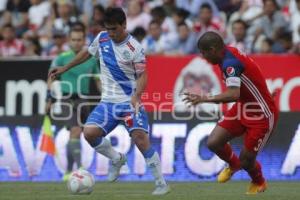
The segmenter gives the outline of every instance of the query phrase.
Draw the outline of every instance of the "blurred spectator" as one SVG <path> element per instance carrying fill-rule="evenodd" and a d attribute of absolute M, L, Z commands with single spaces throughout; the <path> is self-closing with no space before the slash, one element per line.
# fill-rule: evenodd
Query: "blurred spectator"
<path fill-rule="evenodd" d="M 205 3 L 203 4 L 202 4 L 200 9 L 199 12 L 199 20 L 195 22 L 194 26 L 194 30 L 198 33 L 198 38 L 200 38 L 205 32 L 210 31 L 218 32 L 219 34 L 224 35 L 224 30 L 221 25 L 221 24 L 213 20 L 213 17 L 212 8 L 209 3 Z"/>
<path fill-rule="evenodd" d="M 94 39 L 98 34 L 99 33 L 102 31 L 106 30 L 105 29 L 103 21 L 94 21 L 90 24 L 89 29 L 87 35 L 88 41 L 92 42 Z"/>
<path fill-rule="evenodd" d="M 197 51 L 197 38 L 196 33 L 192 32 L 191 29 L 186 23 L 182 22 L 182 23 L 178 25 L 178 40 L 176 45 L 173 51 L 174 53 L 182 55 L 191 54 L 195 54 Z"/>
<path fill-rule="evenodd" d="M 176 3 L 177 7 L 182 8 L 189 11 L 191 13 L 191 17 L 197 17 L 199 12 L 200 7 L 205 3 L 210 5 L 211 9 L 212 9 L 213 15 L 214 16 L 218 17 L 219 15 L 219 11 L 213 0 L 176 0 Z"/>
<path fill-rule="evenodd" d="M 3 40 L 1 41 L 0 42 L 0 57 L 7 57 L 20 56 L 24 55 L 25 50 L 24 43 L 20 40 L 15 38 L 15 31 L 14 27 L 10 24 L 7 24 L 3 26 L 2 32 L 2 36 Z"/>
<path fill-rule="evenodd" d="M 273 41 L 271 39 L 267 38 L 265 38 L 261 43 L 260 51 L 257 53 L 267 54 L 272 53 L 272 51 Z"/>
<path fill-rule="evenodd" d="M 293 48 L 292 41 L 292 34 L 289 32 L 281 32 L 278 36 L 278 40 L 273 44 L 272 48 L 272 52 L 275 53 L 291 53 L 292 51 L 292 46 Z"/>
<path fill-rule="evenodd" d="M 191 29 L 193 26 L 193 22 L 188 18 L 189 14 L 190 13 L 186 10 L 181 8 L 177 8 L 174 12 L 174 15 L 173 13 L 172 18 L 174 22 L 176 25 L 177 27 L 179 24 L 186 23 Z"/>
<path fill-rule="evenodd" d="M 131 32 L 133 33 L 131 33 L 133 37 L 135 37 L 137 41 L 142 42 L 146 35 L 146 30 L 142 27 L 137 27 Z"/>
<path fill-rule="evenodd" d="M 127 29 L 130 33 L 131 32 L 137 27 L 140 26 L 144 28 L 145 29 L 147 29 L 151 20 L 151 16 L 147 13 L 143 12 L 143 2 L 140 0 L 130 0 L 128 1 L 127 20 Z"/>
<path fill-rule="evenodd" d="M 162 32 L 165 34 L 170 34 L 171 37 L 174 37 L 174 33 L 176 36 L 177 29 L 176 31 L 177 27 L 174 24 L 171 18 L 167 16 L 165 11 L 163 7 L 159 6 L 152 9 L 151 12 L 152 20 L 158 22 L 162 29 Z"/>
<path fill-rule="evenodd" d="M 47 48 L 43 54 L 46 56 L 54 57 L 65 51 L 69 50 L 69 47 L 66 42 L 66 35 L 64 31 L 60 30 L 54 29 L 52 33 L 53 40 L 53 44 L 52 44 Z"/>
<path fill-rule="evenodd" d="M 105 30 L 103 20 L 104 12 L 105 10 L 103 6 L 99 4 L 98 4 L 93 7 L 93 12 L 91 20 L 89 22 L 87 37 L 90 42 L 92 42 L 99 32 Z"/>
<path fill-rule="evenodd" d="M 146 54 L 163 54 L 166 50 L 167 39 L 165 35 L 163 33 L 159 22 L 155 21 L 151 21 L 149 25 L 148 35 L 146 36 L 142 42 L 142 45 L 144 49 Z"/>
<path fill-rule="evenodd" d="M 57 1 L 58 9 L 58 13 L 59 17 L 54 20 L 53 24 L 53 28 L 57 30 L 61 30 L 66 34 L 68 34 L 72 25 L 76 22 L 78 21 L 77 17 L 73 15 L 74 13 L 73 4 L 71 0 L 59 0 Z"/>
<path fill-rule="evenodd" d="M 261 35 L 265 35 L 266 37 L 276 41 L 278 39 L 278 35 L 282 32 L 286 31 L 288 27 L 288 25 L 284 17 L 280 11 L 278 6 L 276 2 L 276 0 L 264 0 L 264 6 L 263 8 L 264 10 L 260 17 L 258 18 L 256 23 L 253 25 L 252 29 L 251 34 L 254 34 L 254 43 L 256 40 Z"/>
<path fill-rule="evenodd" d="M 235 20 L 237 21 L 233 22 L 232 29 L 232 36 L 229 37 L 228 42 L 227 40 L 228 45 L 238 48 L 241 51 L 245 53 L 250 53 L 251 51 L 251 41 L 247 40 L 246 34 L 247 32 L 247 25 L 245 21 L 241 20 Z"/>
<path fill-rule="evenodd" d="M 40 45 L 39 40 L 37 37 L 32 37 L 34 38 L 30 38 L 25 41 L 25 54 L 23 55 L 27 56 L 32 57 L 37 57 L 41 56 L 42 49 Z"/>
<path fill-rule="evenodd" d="M 291 0 L 289 8 L 291 16 L 291 28 L 293 35 L 293 43 L 296 44 L 300 42 L 300 31 L 299 33 L 300 25 L 300 0 Z"/>
<path fill-rule="evenodd" d="M 30 0 L 30 1 L 32 5 L 29 9 L 28 13 L 29 21 L 29 27 L 32 32 L 38 32 L 39 34 L 42 32 L 46 32 L 45 27 L 46 22 L 48 17 L 50 16 L 51 6 L 49 2 L 48 1 L 38 0 Z"/>
<path fill-rule="evenodd" d="M 215 3 L 219 10 L 224 12 L 228 17 L 233 13 L 240 9 L 242 3 L 245 2 L 254 1 L 252 0 L 224 0 L 226 1 L 222 0 L 214 0 Z"/>
<path fill-rule="evenodd" d="M 93 8 L 93 12 L 91 20 L 91 22 L 95 22 L 93 21 L 99 22 L 103 21 L 105 9 L 104 8 L 102 5 L 98 4 L 99 5 L 95 5 Z"/>
<path fill-rule="evenodd" d="M 17 37 L 21 37 L 24 32 L 27 31 L 28 21 L 28 11 L 30 7 L 30 2 L 27 0 L 8 0 L 6 7 L 6 11 L 4 14 L 5 23 L 9 23 L 13 25 L 15 28 Z"/>
<path fill-rule="evenodd" d="M 177 8 L 176 4 L 176 0 L 163 0 L 163 2 L 162 6 L 164 9 L 167 15 L 167 16 L 171 17 L 173 15 Z"/>
<path fill-rule="evenodd" d="M 253 20 L 255 20 L 257 16 L 261 14 L 263 10 L 263 5 L 262 0 L 244 0 L 246 1 L 241 1 L 241 6 L 240 6 L 238 11 L 234 12 L 229 18 L 228 22 L 226 26 L 227 32 L 228 35 L 232 35 L 232 23 L 237 20 L 240 19 L 244 21 L 249 25 L 251 25 Z"/>

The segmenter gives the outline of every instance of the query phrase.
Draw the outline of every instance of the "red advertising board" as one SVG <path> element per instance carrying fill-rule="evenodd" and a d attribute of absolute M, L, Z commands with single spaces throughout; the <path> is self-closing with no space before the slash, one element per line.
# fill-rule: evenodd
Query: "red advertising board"
<path fill-rule="evenodd" d="M 185 110 L 182 107 L 179 95 L 185 88 L 197 92 L 203 92 L 218 93 L 224 90 L 221 74 L 217 66 L 212 66 L 200 57 L 194 56 L 180 57 L 176 56 L 149 56 L 147 61 L 148 77 L 148 86 L 145 94 L 143 98 L 147 108 L 150 111 L 157 110 L 168 111 L 171 109 Z M 252 55 L 251 57 L 258 63 L 266 79 L 270 91 L 272 92 L 276 91 L 275 100 L 281 111 L 300 111 L 300 56 L 292 55 Z"/>

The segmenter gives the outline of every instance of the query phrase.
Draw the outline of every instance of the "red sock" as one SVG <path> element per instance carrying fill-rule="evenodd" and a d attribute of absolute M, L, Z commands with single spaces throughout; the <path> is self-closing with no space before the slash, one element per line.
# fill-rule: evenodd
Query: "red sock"
<path fill-rule="evenodd" d="M 215 153 L 223 160 L 228 163 L 231 169 L 235 170 L 239 170 L 241 167 L 239 158 L 237 156 L 232 150 L 231 146 L 228 143 L 224 145 L 224 147 L 220 150 Z"/>
<path fill-rule="evenodd" d="M 256 160 L 255 167 L 255 168 L 248 171 L 248 173 L 251 178 L 253 183 L 260 184 L 264 183 L 265 180 L 263 176 L 260 163 L 257 161 Z"/>

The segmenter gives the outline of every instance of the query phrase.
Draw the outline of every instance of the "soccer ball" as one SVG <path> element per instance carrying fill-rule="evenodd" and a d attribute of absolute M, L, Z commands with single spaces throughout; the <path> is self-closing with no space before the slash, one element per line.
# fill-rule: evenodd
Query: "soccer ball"
<path fill-rule="evenodd" d="M 73 194 L 89 194 L 93 191 L 93 187 L 95 184 L 94 176 L 86 170 L 80 169 L 79 170 L 73 171 L 70 176 L 67 183 L 68 190 Z"/>

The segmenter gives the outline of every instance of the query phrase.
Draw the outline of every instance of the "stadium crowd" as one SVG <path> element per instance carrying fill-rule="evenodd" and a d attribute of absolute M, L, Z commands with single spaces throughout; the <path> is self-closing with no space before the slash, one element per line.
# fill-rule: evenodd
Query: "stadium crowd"
<path fill-rule="evenodd" d="M 146 54 L 184 55 L 197 53 L 196 43 L 199 37 L 207 31 L 214 31 L 219 33 L 229 45 L 234 46 L 246 53 L 295 53 L 300 54 L 300 0 L 148 0 L 32 0 L 0 0 L 0 57 L 28 56 L 33 57 L 54 57 L 64 51 L 68 50 L 67 39 L 70 28 L 75 26 L 86 30 L 86 40 L 87 46 L 101 30 L 106 30 L 102 21 L 104 10 L 108 7 L 118 6 L 124 8 L 127 15 L 127 29 L 144 47 Z"/>

